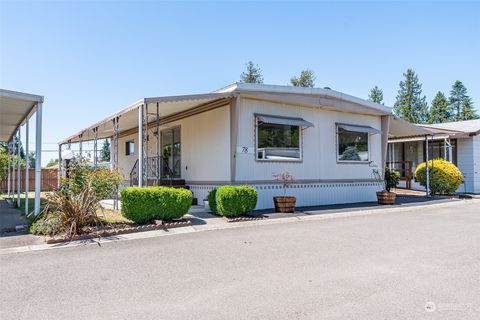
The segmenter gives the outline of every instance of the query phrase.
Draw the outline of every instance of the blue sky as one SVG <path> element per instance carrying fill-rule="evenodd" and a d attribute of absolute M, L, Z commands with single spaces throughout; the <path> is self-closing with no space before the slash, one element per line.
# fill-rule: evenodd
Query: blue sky
<path fill-rule="evenodd" d="M 309 67 L 317 73 L 317 86 L 325 86 L 366 99 L 371 86 L 377 85 L 383 89 L 386 105 L 393 106 L 402 74 L 408 68 L 413 68 L 418 74 L 429 103 L 438 90 L 448 93 L 453 82 L 458 79 L 464 82 L 478 109 L 480 105 L 480 3 L 438 2 L 407 3 L 391 2 L 246 2 L 192 2 L 171 3 L 163 2 L 0 2 L 0 88 L 44 94 L 44 150 L 56 150 L 55 143 L 121 108 L 143 97 L 208 92 L 238 80 L 246 62 L 252 60 L 262 68 L 266 84 L 288 84 L 290 77 Z M 44 162 L 57 156 L 54 152 L 44 152 Z"/>

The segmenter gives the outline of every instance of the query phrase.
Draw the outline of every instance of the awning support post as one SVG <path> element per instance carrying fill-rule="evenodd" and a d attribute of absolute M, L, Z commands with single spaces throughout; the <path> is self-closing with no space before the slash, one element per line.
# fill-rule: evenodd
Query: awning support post
<path fill-rule="evenodd" d="M 452 146 L 450 138 L 448 138 L 448 142 L 449 146 L 448 150 L 449 152 L 449 160 L 452 164 L 453 162 L 453 157 Z"/>
<path fill-rule="evenodd" d="M 41 181 L 41 157 L 42 135 L 42 102 L 37 103 L 36 118 L 36 146 L 35 150 L 36 154 L 35 159 L 35 190 L 34 211 L 34 215 L 37 216 L 40 214 L 40 203 Z"/>
<path fill-rule="evenodd" d="M 21 183 L 21 170 L 20 172 L 21 164 L 20 150 L 21 136 L 21 130 L 20 126 L 18 129 L 17 146 L 18 153 L 17 160 L 18 164 L 17 169 L 17 207 L 20 208 L 20 203 Z"/>
<path fill-rule="evenodd" d="M 445 138 L 444 141 L 444 158 L 445 160 L 449 160 L 447 157 L 447 138 Z"/>
<path fill-rule="evenodd" d="M 160 166 L 161 165 L 160 158 L 160 131 L 159 127 L 160 127 L 159 107 L 159 103 L 157 101 L 156 106 L 156 128 L 157 132 L 156 139 L 156 174 L 157 186 L 161 185 L 160 184 L 161 175 Z"/>
<path fill-rule="evenodd" d="M 144 109 L 143 103 L 138 109 L 138 185 L 139 187 L 143 187 L 143 171 L 144 167 L 143 158 L 143 116 L 144 118 L 143 111 L 144 113 L 143 107 Z"/>
<path fill-rule="evenodd" d="M 12 153 L 12 170 L 11 177 L 12 175 L 11 185 L 12 189 L 11 192 L 11 196 L 12 202 L 15 197 L 15 193 L 16 175 L 16 161 L 15 156 L 17 152 L 16 150 L 15 141 L 13 140 L 11 141 Z"/>
<path fill-rule="evenodd" d="M 110 156 L 114 158 L 113 159 L 112 164 L 113 170 L 118 172 L 118 136 L 119 122 L 119 118 L 118 116 L 113 119 L 113 136 L 112 143 L 113 155 Z M 115 191 L 114 200 L 114 210 L 118 210 L 118 187 Z"/>
<path fill-rule="evenodd" d="M 29 120 L 27 117 L 26 122 L 26 151 L 26 156 L 25 175 L 25 215 L 27 216 L 29 213 Z"/>
<path fill-rule="evenodd" d="M 59 190 L 61 182 L 61 177 L 63 176 L 62 167 L 62 146 L 61 142 L 58 146 L 58 162 L 57 181 L 57 187 Z"/>
<path fill-rule="evenodd" d="M 80 135 L 79 136 L 79 151 L 80 161 L 84 160 L 83 159 L 83 134 L 82 134 Z"/>
<path fill-rule="evenodd" d="M 426 150 L 425 158 L 426 160 L 426 197 L 429 197 L 430 195 L 430 186 L 429 167 L 429 144 L 428 135 L 425 136 Z"/>
<path fill-rule="evenodd" d="M 98 127 L 94 128 L 93 127 L 94 139 L 94 152 L 93 158 L 94 164 L 94 168 L 97 168 L 97 163 L 98 145 Z"/>
<path fill-rule="evenodd" d="M 12 143 L 8 142 L 7 149 L 8 166 L 7 173 L 7 193 L 8 197 L 10 197 L 11 189 L 11 144 Z"/>
<path fill-rule="evenodd" d="M 149 138 L 148 129 L 148 103 L 145 103 L 144 117 L 144 121 L 143 124 L 145 132 L 144 132 L 143 136 L 144 142 L 143 140 L 144 146 L 144 160 L 143 165 L 144 163 L 144 174 L 145 178 L 144 185 L 148 187 L 148 178 L 149 174 L 148 167 L 148 142 Z"/>

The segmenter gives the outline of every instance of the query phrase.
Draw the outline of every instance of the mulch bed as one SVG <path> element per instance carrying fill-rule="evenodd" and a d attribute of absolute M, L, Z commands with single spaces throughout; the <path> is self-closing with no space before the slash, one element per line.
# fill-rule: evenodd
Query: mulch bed
<path fill-rule="evenodd" d="M 268 217 L 261 215 L 255 216 L 243 215 L 245 216 L 232 217 L 234 218 L 224 217 L 224 219 L 229 223 L 236 222 L 253 221 L 262 220 L 267 218 Z"/>
<path fill-rule="evenodd" d="M 180 220 L 169 221 L 155 220 L 154 223 L 139 225 L 117 224 L 94 227 L 88 227 L 83 229 L 84 233 L 77 235 L 70 239 L 61 236 L 53 237 L 46 237 L 45 240 L 47 244 L 51 244 L 81 240 L 86 240 L 104 237 L 109 237 L 124 234 L 139 232 L 158 230 L 164 230 L 168 229 L 188 226 L 192 225 L 191 221 L 186 219 L 182 219 Z"/>

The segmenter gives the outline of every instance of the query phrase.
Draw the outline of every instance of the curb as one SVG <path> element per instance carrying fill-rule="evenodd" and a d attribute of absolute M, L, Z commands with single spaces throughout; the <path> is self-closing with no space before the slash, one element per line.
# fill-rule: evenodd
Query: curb
<path fill-rule="evenodd" d="M 383 208 L 350 211 L 344 212 L 316 213 L 308 215 L 302 214 L 297 216 L 281 218 L 244 221 L 240 223 L 231 223 L 195 226 L 195 225 L 188 226 L 164 230 L 165 229 L 117 235 L 101 238 L 79 240 L 54 244 L 42 244 L 29 246 L 8 248 L 0 249 L 0 255 L 14 253 L 37 251 L 73 247 L 95 244 L 99 245 L 103 243 L 140 239 L 144 239 L 165 236 L 172 236 L 182 234 L 229 229 L 264 225 L 277 224 L 315 220 L 325 220 L 379 214 L 385 214 L 403 212 L 416 211 L 419 205 L 411 205 L 405 207 Z M 476 202 L 479 200 L 454 200 L 456 201 L 427 204 L 420 205 L 428 208 L 451 207 L 462 205 L 468 202 Z"/>

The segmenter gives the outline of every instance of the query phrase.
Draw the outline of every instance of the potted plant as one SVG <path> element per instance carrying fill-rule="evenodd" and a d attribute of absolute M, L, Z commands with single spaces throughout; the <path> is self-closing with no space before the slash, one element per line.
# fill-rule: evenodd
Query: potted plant
<path fill-rule="evenodd" d="M 400 175 L 398 171 L 392 169 L 386 168 L 383 178 L 378 170 L 375 168 L 373 173 L 376 180 L 384 185 L 384 190 L 377 192 L 377 198 L 378 204 L 385 205 L 391 205 L 395 204 L 396 198 L 396 193 L 390 191 L 392 188 L 396 187 L 400 179 Z"/>
<path fill-rule="evenodd" d="M 281 182 L 283 189 L 283 196 L 277 196 L 273 198 L 275 207 L 275 211 L 281 213 L 292 213 L 295 211 L 296 197 L 292 196 L 286 196 L 286 191 L 289 186 L 296 179 L 287 172 L 278 173 L 272 175 L 276 180 Z"/>

